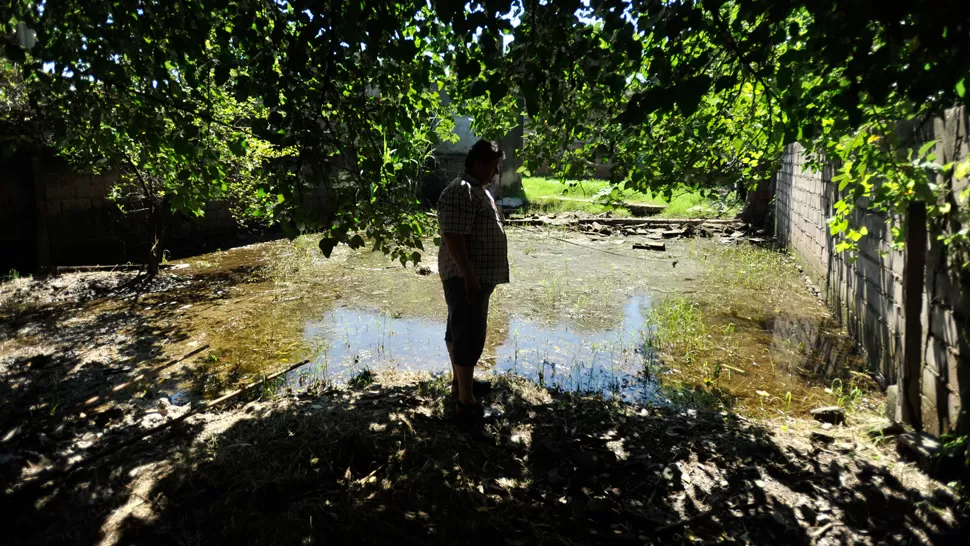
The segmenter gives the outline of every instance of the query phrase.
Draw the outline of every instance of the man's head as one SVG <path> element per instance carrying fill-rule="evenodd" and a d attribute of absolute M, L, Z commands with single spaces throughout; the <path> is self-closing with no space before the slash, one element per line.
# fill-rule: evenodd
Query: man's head
<path fill-rule="evenodd" d="M 484 184 L 488 184 L 499 171 L 501 162 L 504 157 L 504 153 L 495 142 L 482 139 L 475 143 L 467 155 L 465 161 L 465 171 L 470 175 L 476 178 Z"/>

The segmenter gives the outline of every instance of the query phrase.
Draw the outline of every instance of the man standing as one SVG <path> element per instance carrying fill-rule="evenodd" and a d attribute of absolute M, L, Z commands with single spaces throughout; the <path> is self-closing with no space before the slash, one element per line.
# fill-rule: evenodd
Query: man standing
<path fill-rule="evenodd" d="M 483 409 L 476 397 L 473 373 L 485 345 L 489 298 L 496 285 L 509 282 L 509 268 L 506 236 L 499 211 L 493 198 L 486 188 L 499 171 L 504 154 L 494 142 L 480 139 L 471 149 L 465 159 L 465 172 L 444 189 L 438 201 L 438 217 L 442 243 L 439 249 L 438 264 L 448 310 L 445 339 L 451 360 L 454 377 L 452 387 L 455 398 L 457 419 L 466 423 L 482 418 Z"/>

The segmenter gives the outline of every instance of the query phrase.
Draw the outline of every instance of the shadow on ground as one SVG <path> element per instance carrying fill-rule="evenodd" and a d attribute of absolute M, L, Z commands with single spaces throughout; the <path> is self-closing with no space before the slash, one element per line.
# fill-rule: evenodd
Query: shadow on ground
<path fill-rule="evenodd" d="M 0 361 L 0 480 L 9 482 L 28 468 L 62 464 L 85 448 L 77 446 L 107 442 L 115 436 L 123 437 L 137 431 L 149 407 L 140 407 L 131 395 L 138 394 L 144 402 L 153 402 L 150 386 L 162 371 L 171 385 L 188 378 L 202 390 L 202 366 L 180 367 L 181 363 L 202 353 L 198 349 L 173 360 L 166 359 L 166 345 L 177 344 L 190 338 L 180 314 L 184 306 L 215 305 L 229 287 L 260 280 L 260 273 L 246 266 L 209 273 L 188 275 L 168 274 L 152 278 L 124 274 L 86 275 L 36 279 L 14 294 L 7 293 L 0 310 L 0 342 L 7 351 Z M 111 387 L 130 383 L 130 387 L 114 394 Z M 84 404 L 96 396 L 97 403 Z"/>
<path fill-rule="evenodd" d="M 878 544 L 957 543 L 962 531 L 953 515 L 956 501 L 942 493 L 929 497 L 907 487 L 881 467 L 840 455 L 826 440 L 805 450 L 784 446 L 763 429 L 734 416 L 626 406 L 594 396 L 549 393 L 521 380 L 501 379 L 491 401 L 506 412 L 480 435 L 455 426 L 447 419 L 445 383 L 436 380 L 335 391 L 268 402 L 254 401 L 234 410 L 193 419 L 173 432 L 135 445 L 65 476 L 42 471 L 6 489 L 0 509 L 8 522 L 6 534 L 21 544 L 256 544 L 671 544 L 679 543 L 829 544 Z"/>

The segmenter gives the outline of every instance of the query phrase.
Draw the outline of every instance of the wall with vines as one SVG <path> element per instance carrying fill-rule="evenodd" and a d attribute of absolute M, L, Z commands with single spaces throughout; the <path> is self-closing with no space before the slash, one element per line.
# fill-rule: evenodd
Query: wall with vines
<path fill-rule="evenodd" d="M 855 239 L 855 249 L 840 249 L 832 221 L 837 203 L 851 200 L 839 185 L 838 173 L 846 166 L 841 162 L 825 162 L 796 143 L 787 147 L 776 180 L 775 204 L 776 232 L 779 242 L 791 249 L 820 287 L 838 317 L 867 352 L 872 370 L 887 384 L 896 384 L 902 359 L 903 325 L 907 310 L 903 303 L 904 252 L 899 243 L 899 233 L 905 229 L 906 216 L 896 213 L 868 214 L 865 197 L 854 202 L 853 223 L 866 235 Z M 947 213 L 932 215 L 927 228 L 925 279 L 922 304 L 908 311 L 920 314 L 922 367 L 921 381 L 921 407 L 924 429 L 935 434 L 970 429 L 967 413 L 960 400 L 970 398 L 970 283 L 961 246 L 948 244 L 965 226 L 961 220 L 967 212 L 965 173 L 957 173 L 950 169 L 939 169 L 934 182 L 938 201 L 929 205 Z M 968 128 L 966 108 L 953 108 L 920 122 L 899 126 L 899 133 L 921 160 L 943 165 L 965 162 L 968 157 Z"/>

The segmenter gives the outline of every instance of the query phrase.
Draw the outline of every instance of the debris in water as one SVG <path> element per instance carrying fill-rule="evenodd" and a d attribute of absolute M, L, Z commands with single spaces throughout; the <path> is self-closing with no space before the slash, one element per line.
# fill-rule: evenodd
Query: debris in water
<path fill-rule="evenodd" d="M 835 425 L 842 424 L 845 420 L 845 412 L 841 407 L 835 406 L 828 406 L 826 407 L 817 408 L 811 411 L 812 416 L 818 421 Z"/>

